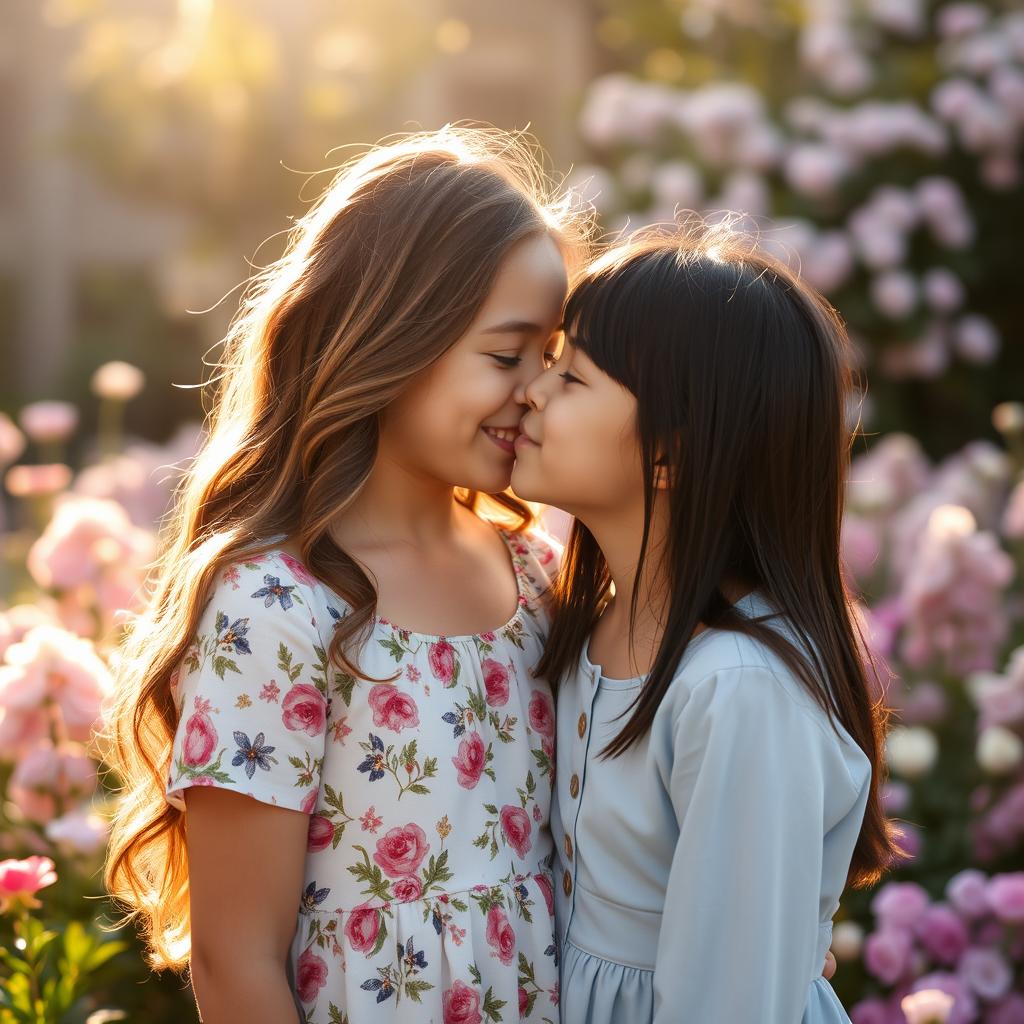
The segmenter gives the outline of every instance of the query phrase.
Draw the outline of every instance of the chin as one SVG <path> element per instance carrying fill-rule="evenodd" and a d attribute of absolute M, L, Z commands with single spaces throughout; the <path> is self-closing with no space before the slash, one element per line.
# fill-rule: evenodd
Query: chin
<path fill-rule="evenodd" d="M 546 496 L 544 487 L 539 487 L 529 478 L 529 474 L 514 471 L 511 475 L 511 486 L 513 491 L 519 498 L 529 501 L 550 504 L 550 499 Z"/>

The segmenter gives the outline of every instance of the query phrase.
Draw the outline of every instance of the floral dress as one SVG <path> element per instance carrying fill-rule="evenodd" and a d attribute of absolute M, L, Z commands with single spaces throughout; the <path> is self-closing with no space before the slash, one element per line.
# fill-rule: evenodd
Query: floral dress
<path fill-rule="evenodd" d="M 549 817 L 554 758 L 554 708 L 549 685 L 531 673 L 542 652 L 548 626 L 544 595 L 556 562 L 555 548 L 540 533 L 499 531 L 509 548 L 518 584 L 518 610 L 504 626 L 478 635 L 438 636 L 410 632 L 378 617 L 359 659 L 365 674 L 392 682 L 358 680 L 327 662 L 332 630 L 349 608 L 286 552 L 276 551 L 230 567 L 220 577 L 173 687 L 180 715 L 168 778 L 167 800 L 184 811 L 184 788 L 216 785 L 310 815 L 304 884 L 287 968 L 303 1024 L 555 1022 L 559 1019 Z"/>

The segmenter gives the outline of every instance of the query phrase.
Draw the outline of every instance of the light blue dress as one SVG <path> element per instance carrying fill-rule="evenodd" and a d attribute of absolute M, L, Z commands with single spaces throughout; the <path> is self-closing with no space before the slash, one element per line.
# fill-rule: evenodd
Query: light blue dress
<path fill-rule="evenodd" d="M 556 795 L 552 829 L 556 842 L 556 917 L 561 946 L 561 1024 L 837 1024 L 850 1020 L 821 972 L 869 793 L 871 762 L 841 725 L 839 735 L 802 684 L 767 647 L 746 637 L 709 629 L 691 641 L 647 737 L 619 758 L 601 759 L 598 754 L 626 720 L 615 720 L 636 698 L 643 679 L 606 679 L 583 651 L 576 674 L 563 681 L 558 698 Z M 765 598 L 756 591 L 736 603 L 747 616 L 772 612 Z"/>

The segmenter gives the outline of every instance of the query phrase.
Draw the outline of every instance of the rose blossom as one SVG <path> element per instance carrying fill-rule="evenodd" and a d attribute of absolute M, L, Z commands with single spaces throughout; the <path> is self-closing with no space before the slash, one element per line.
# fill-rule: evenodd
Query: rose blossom
<path fill-rule="evenodd" d="M 1024 922 L 1024 871 L 997 875 L 990 879 L 987 890 L 987 897 L 990 906 L 998 919 L 1007 922 Z"/>
<path fill-rule="evenodd" d="M 96 853 L 105 848 L 109 838 L 109 823 L 98 814 L 79 808 L 47 823 L 44 829 L 47 838 L 66 852 L 88 855 Z"/>
<path fill-rule="evenodd" d="M 380 909 L 365 903 L 355 907 L 349 912 L 344 929 L 345 934 L 354 950 L 360 953 L 370 953 L 377 942 L 380 926 Z"/>
<path fill-rule="evenodd" d="M 57 879 L 53 861 L 49 857 L 31 856 L 22 860 L 11 859 L 0 861 L 0 912 L 6 912 L 12 904 L 16 902 L 30 908 L 39 907 L 40 903 L 34 896 L 41 889 L 54 883 Z"/>
<path fill-rule="evenodd" d="M 483 741 L 478 733 L 472 733 L 461 741 L 457 756 L 450 759 L 457 770 L 457 776 L 459 785 L 466 789 L 473 789 L 479 781 L 486 762 L 486 753 Z"/>
<path fill-rule="evenodd" d="M 57 813 L 58 801 L 65 805 L 90 795 L 95 789 L 97 780 L 94 762 L 79 744 L 64 743 L 57 747 L 45 739 L 19 760 L 10 780 L 10 796 L 27 818 L 42 823 L 51 820 Z"/>
<path fill-rule="evenodd" d="M 912 946 L 910 935 L 901 928 L 884 927 L 867 937 L 864 947 L 864 962 L 869 972 L 885 984 L 893 985 L 901 978 L 909 965 Z"/>
<path fill-rule="evenodd" d="M 498 906 L 492 906 L 487 915 L 486 937 L 488 942 L 494 950 L 494 954 L 502 964 L 509 965 L 512 961 L 516 946 L 516 939 L 514 931 L 503 909 Z"/>
<path fill-rule="evenodd" d="M 549 915 L 554 915 L 554 896 L 553 885 L 550 878 L 545 874 L 536 874 L 534 878 L 544 897 L 547 907 Z"/>
<path fill-rule="evenodd" d="M 377 843 L 373 859 L 389 877 L 394 878 L 415 874 L 429 847 L 425 833 L 416 823 L 409 823 L 404 827 L 395 827 L 388 831 Z"/>
<path fill-rule="evenodd" d="M 437 642 L 428 645 L 428 660 L 432 671 L 444 686 L 448 687 L 454 684 L 456 665 L 454 649 L 447 641 L 442 638 Z"/>
<path fill-rule="evenodd" d="M 487 658 L 480 664 L 483 671 L 487 703 L 494 707 L 501 707 L 507 704 L 509 696 L 509 677 L 507 669 L 501 664 L 493 659 Z"/>
<path fill-rule="evenodd" d="M 516 852 L 519 857 L 525 857 L 531 848 L 531 825 L 529 816 L 523 808 L 513 805 L 506 805 L 501 808 L 499 816 L 503 835 L 508 843 Z"/>
<path fill-rule="evenodd" d="M 528 710 L 530 723 L 533 729 L 542 736 L 549 738 L 554 736 L 554 713 L 550 698 L 541 691 L 535 691 L 531 697 Z"/>
<path fill-rule="evenodd" d="M 392 892 L 396 900 L 400 902 L 411 902 L 419 899 L 422 894 L 422 884 L 419 878 L 414 875 L 410 875 L 396 880 L 392 885 Z"/>
<path fill-rule="evenodd" d="M 396 732 L 419 725 L 418 708 L 413 698 L 390 684 L 377 684 L 371 689 L 368 700 L 373 712 L 373 721 L 376 726 L 389 729 Z"/>
<path fill-rule="evenodd" d="M 316 687 L 309 684 L 294 684 L 285 696 L 282 703 L 282 721 L 289 730 L 303 732 L 314 737 L 323 733 L 326 728 L 326 718 L 327 704 L 323 695 Z"/>
<path fill-rule="evenodd" d="M 193 767 L 202 765 L 207 763 L 211 756 L 218 740 L 218 735 L 209 715 L 198 709 L 186 721 L 186 731 L 183 743 L 183 760 L 185 764 Z"/>
<path fill-rule="evenodd" d="M 482 1020 L 480 1012 L 480 997 L 477 991 L 460 980 L 455 980 L 451 988 L 442 993 L 443 1024 L 481 1024 Z"/>
<path fill-rule="evenodd" d="M 968 945 L 969 939 L 968 931 L 960 917 L 949 906 L 935 905 L 926 910 L 917 924 L 916 931 L 921 944 L 937 962 L 947 965 L 955 965 Z"/>
<path fill-rule="evenodd" d="M 958 966 L 958 973 L 972 990 L 983 999 L 992 1001 L 1002 997 L 1008 992 L 1013 981 L 1013 974 L 1006 960 L 997 949 L 973 948 L 965 952 Z"/>
<path fill-rule="evenodd" d="M 331 845 L 334 835 L 334 827 L 330 820 L 321 815 L 310 815 L 307 842 L 307 851 L 312 852 L 319 852 Z"/>
<path fill-rule="evenodd" d="M 326 962 L 311 949 L 307 949 L 300 956 L 296 965 L 296 991 L 302 1003 L 310 1003 L 316 998 L 318 991 L 326 985 L 328 970 Z"/>
<path fill-rule="evenodd" d="M 908 1024 L 940 1024 L 947 1020 L 954 1001 L 953 996 L 935 989 L 930 989 L 914 993 L 903 998 L 900 1005 Z"/>

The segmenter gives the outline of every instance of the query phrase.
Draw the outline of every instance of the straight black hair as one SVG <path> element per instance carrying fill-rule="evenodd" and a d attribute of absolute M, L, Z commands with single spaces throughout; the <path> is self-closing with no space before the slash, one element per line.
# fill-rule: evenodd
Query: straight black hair
<path fill-rule="evenodd" d="M 602 753 L 619 756 L 646 735 L 693 634 L 702 625 L 755 637 L 783 659 L 833 722 L 839 720 L 871 760 L 873 773 L 868 805 L 849 873 L 853 885 L 871 885 L 899 854 L 880 800 L 885 709 L 840 561 L 840 534 L 851 438 L 847 415 L 855 389 L 849 338 L 835 309 L 779 261 L 727 229 L 642 234 L 600 256 L 574 286 L 563 319 L 574 345 L 637 398 L 637 434 L 642 455 L 646 515 L 637 578 L 645 574 L 657 473 L 667 473 L 670 523 L 660 572 L 670 593 L 663 635 L 651 670 L 623 728 Z M 576 663 L 609 594 L 610 572 L 593 534 L 576 520 L 553 592 L 555 620 L 538 673 L 558 682 Z M 720 586 L 732 577 L 759 588 L 791 627 L 797 644 L 761 619 L 744 618 L 726 599 Z M 639 588 L 635 588 L 629 617 L 633 629 Z"/>

